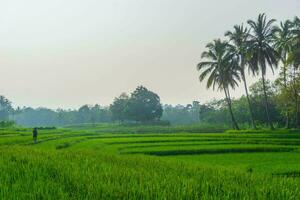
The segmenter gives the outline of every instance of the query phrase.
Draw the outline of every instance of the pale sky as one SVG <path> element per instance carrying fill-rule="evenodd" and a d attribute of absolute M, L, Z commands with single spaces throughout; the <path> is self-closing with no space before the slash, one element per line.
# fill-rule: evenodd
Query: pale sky
<path fill-rule="evenodd" d="M 199 83 L 196 65 L 200 60 L 200 55 L 207 43 L 217 38 L 222 38 L 225 32 L 232 29 L 233 25 L 244 23 L 249 19 L 255 19 L 259 13 L 265 12 L 269 18 L 275 18 L 279 21 L 292 18 L 300 13 L 300 0 L 294 0 L 149 0 L 0 0 L 0 93 L 13 101 L 14 106 L 24 106 L 58 108 L 77 108 L 84 104 L 92 104 L 109 105 L 115 97 L 124 92 L 129 92 L 133 90 L 139 85 L 143 85 L 159 94 L 163 103 L 178 104 L 185 104 L 197 100 L 203 103 L 213 98 L 223 98 L 223 93 L 207 90 L 204 83 Z M 234 91 L 233 96 L 240 96 L 244 92 L 242 87 Z M 249 78 L 250 83 L 258 78 Z"/>

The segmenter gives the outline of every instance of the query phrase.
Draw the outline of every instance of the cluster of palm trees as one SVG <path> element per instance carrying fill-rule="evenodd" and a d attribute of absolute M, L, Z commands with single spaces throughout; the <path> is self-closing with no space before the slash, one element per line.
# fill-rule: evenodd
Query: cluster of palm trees
<path fill-rule="evenodd" d="M 201 82 L 207 78 L 207 88 L 211 88 L 219 90 L 223 90 L 225 95 L 231 118 L 233 129 L 240 129 L 234 116 L 232 108 L 232 103 L 230 95 L 230 88 L 235 89 L 242 80 L 248 103 L 252 126 L 255 130 L 256 125 L 250 97 L 246 80 L 246 71 L 255 76 L 260 76 L 262 80 L 264 93 L 264 102 L 268 125 L 272 129 L 274 128 L 270 117 L 269 110 L 268 96 L 266 89 L 266 72 L 268 68 L 274 71 L 280 63 L 282 66 L 282 72 L 285 86 L 287 87 L 286 75 L 288 68 L 293 68 L 296 72 L 300 64 L 300 19 L 297 17 L 292 21 L 281 22 L 279 26 L 274 25 L 276 20 L 272 19 L 268 20 L 265 14 L 260 14 L 256 21 L 250 20 L 247 21 L 248 27 L 241 25 L 235 25 L 232 31 L 225 32 L 225 37 L 227 37 L 228 41 L 217 39 L 205 46 L 207 50 L 202 53 L 201 57 L 201 61 L 196 67 L 201 73 L 199 78 Z M 289 116 L 288 111 L 286 114 L 287 125 L 288 127 Z M 300 92 L 296 92 L 297 97 Z"/>

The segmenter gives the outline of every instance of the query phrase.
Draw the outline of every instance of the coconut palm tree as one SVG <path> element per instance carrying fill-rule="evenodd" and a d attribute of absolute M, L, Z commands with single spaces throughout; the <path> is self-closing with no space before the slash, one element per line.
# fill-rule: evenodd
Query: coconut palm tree
<path fill-rule="evenodd" d="M 275 49 L 278 53 L 279 57 L 279 59 L 283 65 L 282 67 L 283 85 L 286 90 L 287 88 L 287 70 L 289 65 L 288 60 L 288 55 L 291 51 L 292 31 L 291 32 L 292 25 L 291 21 L 287 20 L 285 21 L 280 23 L 280 26 L 276 26 L 274 29 L 275 32 L 274 37 L 274 45 Z M 286 127 L 289 128 L 289 114 L 287 110 L 287 104 L 286 106 Z"/>
<path fill-rule="evenodd" d="M 265 78 L 268 65 L 274 74 L 273 66 L 277 67 L 277 58 L 276 60 L 277 53 L 271 44 L 273 39 L 274 29 L 273 24 L 276 20 L 272 19 L 268 21 L 265 14 L 259 14 L 257 21 L 248 20 L 248 24 L 250 25 L 251 29 L 249 36 L 250 41 L 249 46 L 251 53 L 251 58 L 250 62 L 252 71 L 255 74 L 261 73 L 263 85 L 264 95 L 265 106 L 267 118 L 268 123 L 271 129 L 274 129 L 269 113 L 269 107 L 268 98 L 266 90 Z"/>
<path fill-rule="evenodd" d="M 298 67 L 300 64 L 300 19 L 297 17 L 296 16 L 292 23 L 293 24 L 292 33 L 292 47 L 291 58 L 294 65 L 294 66 Z"/>
<path fill-rule="evenodd" d="M 247 58 L 248 46 L 249 40 L 248 42 L 249 34 L 249 30 L 242 25 L 244 24 L 240 25 L 236 25 L 235 24 L 234 29 L 231 33 L 231 31 L 226 32 L 225 34 L 233 44 L 232 49 L 234 54 L 236 54 L 239 59 L 239 66 L 238 70 L 240 71 L 241 77 L 243 81 L 249 109 L 250 114 L 253 128 L 256 129 L 256 125 L 255 124 L 253 111 L 249 96 L 247 84 L 245 75 L 245 71 L 247 64 Z"/>
<path fill-rule="evenodd" d="M 238 81 L 240 81 L 240 77 L 238 71 L 237 72 L 238 64 L 237 60 L 235 55 L 231 53 L 229 44 L 218 39 L 213 41 L 213 42 L 206 45 L 207 51 L 203 52 L 201 58 L 205 60 L 201 62 L 197 65 L 197 69 L 202 72 L 199 77 L 201 83 L 208 76 L 207 83 L 207 88 L 213 87 L 213 90 L 217 88 L 219 90 L 223 90 L 225 95 L 231 117 L 232 124 L 233 128 L 239 130 L 239 127 L 235 119 L 232 109 L 232 104 L 230 96 L 229 87 L 234 88 L 238 85 Z"/>
<path fill-rule="evenodd" d="M 299 126 L 299 88 L 298 88 L 296 79 L 298 68 L 299 70 L 300 62 L 300 19 L 297 17 L 296 16 L 292 23 L 293 25 L 292 30 L 291 49 L 288 55 L 288 57 L 287 62 L 293 66 L 293 78 L 292 83 L 295 102 L 295 108 L 296 112 L 295 123 L 298 128 Z"/>

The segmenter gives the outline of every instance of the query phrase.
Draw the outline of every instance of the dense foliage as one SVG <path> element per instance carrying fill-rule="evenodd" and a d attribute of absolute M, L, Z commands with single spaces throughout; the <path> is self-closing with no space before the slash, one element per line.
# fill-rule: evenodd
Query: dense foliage
<path fill-rule="evenodd" d="M 63 126 L 73 124 L 89 123 L 93 124 L 98 123 L 104 123 L 111 122 L 111 115 L 107 108 L 96 105 L 92 106 L 88 105 L 84 105 L 77 110 L 61 110 L 63 109 L 53 110 L 45 108 L 36 108 L 38 109 L 28 108 L 18 109 L 13 116 L 12 114 L 10 119 L 14 121 L 18 124 L 26 126 Z"/>
<path fill-rule="evenodd" d="M 230 115 L 231 122 L 234 129 L 240 129 L 237 121 L 246 120 L 241 118 L 238 113 L 233 112 L 233 107 L 239 106 L 234 104 L 243 102 L 243 97 L 236 101 L 232 102 L 230 97 L 229 88 L 234 89 L 242 79 L 244 83 L 245 91 L 247 102 L 239 108 L 249 114 L 248 118 L 253 128 L 256 129 L 256 122 L 266 124 L 273 130 L 275 122 L 281 126 L 284 120 L 287 128 L 300 126 L 299 119 L 299 93 L 300 88 L 299 79 L 300 25 L 300 19 L 297 17 L 292 21 L 281 22 L 280 26 L 275 25 L 276 20 L 272 19 L 268 20 L 265 14 L 260 14 L 256 20 L 247 20 L 248 27 L 235 25 L 233 31 L 226 32 L 225 36 L 229 38 L 229 42 L 218 39 L 212 42 L 207 44 L 206 49 L 201 56 L 201 62 L 197 65 L 197 69 L 201 72 L 199 78 L 201 82 L 207 77 L 207 87 L 224 91 L 225 97 Z M 252 87 L 252 99 L 249 95 L 245 75 L 246 68 L 255 76 L 261 76 L 260 81 Z M 281 72 L 275 83 L 275 91 L 269 87 L 273 87 L 266 78 L 267 68 L 273 72 L 281 64 Z M 265 109 L 265 113 L 260 112 Z M 246 106 L 249 109 L 245 110 Z"/>
<path fill-rule="evenodd" d="M 75 124 L 82 124 L 87 123 L 92 125 L 99 123 L 111 123 L 115 121 L 120 121 L 127 122 L 126 114 L 123 109 L 130 98 L 124 94 L 115 99 L 114 103 L 109 107 L 103 107 L 98 105 L 92 106 L 85 105 L 77 110 L 54 110 L 43 108 L 39 108 L 35 109 L 31 108 L 16 109 L 11 115 L 11 119 L 21 125 L 30 126 L 65 126 Z M 173 125 L 180 124 L 204 124 L 219 125 L 225 127 L 231 123 L 230 114 L 227 109 L 227 102 L 224 98 L 219 100 L 215 100 L 202 104 L 196 101 L 190 104 L 184 105 L 162 105 L 163 111 L 161 120 L 168 121 Z M 265 84 L 266 92 L 269 98 L 269 108 L 270 116 L 276 127 L 286 127 L 286 121 L 285 119 L 287 110 L 291 119 L 289 123 L 291 125 L 295 123 L 295 108 L 294 104 L 293 93 L 283 92 L 283 87 L 280 83 L 280 79 L 273 82 L 266 80 Z M 253 114 L 257 128 L 264 127 L 268 124 L 264 107 L 264 94 L 262 80 L 260 80 L 249 87 L 249 97 L 253 110 Z M 232 109 L 237 121 L 243 129 L 252 127 L 251 114 L 248 108 L 248 103 L 246 95 L 239 98 L 232 99 Z M 299 79 L 297 84 L 300 84 Z M 288 105 L 288 110 L 285 109 Z"/>
<path fill-rule="evenodd" d="M 174 106 L 170 105 L 164 105 L 163 107 L 163 111 L 162 120 L 168 121 L 172 124 L 195 124 L 200 122 L 199 116 L 200 108 L 201 107 L 200 102 L 196 101 L 195 101 L 191 103 L 193 104 L 182 105 L 178 105 Z"/>
<path fill-rule="evenodd" d="M 0 96 L 0 121 L 4 121 L 9 119 L 9 115 L 13 112 L 13 109 L 11 103 L 8 99 L 3 96 Z"/>
<path fill-rule="evenodd" d="M 142 122 L 157 121 L 161 118 L 163 111 L 159 96 L 153 92 L 142 86 L 139 86 L 129 97 L 125 94 L 122 94 L 119 98 L 115 98 L 114 102 L 110 106 L 110 110 L 113 116 L 113 119 L 120 121 L 129 121 Z"/>
<path fill-rule="evenodd" d="M 83 124 L 87 123 L 91 124 L 102 123 L 111 123 L 116 121 L 125 122 L 139 122 L 146 123 L 160 120 L 163 111 L 159 96 L 142 86 L 140 86 L 132 93 L 130 97 L 124 94 L 114 100 L 114 102 L 108 107 L 101 106 L 97 104 L 95 105 L 84 105 L 77 110 L 65 110 L 61 109 L 53 110 L 45 108 L 39 108 L 35 109 L 30 107 L 20 108 L 13 110 L 9 101 L 4 96 L 0 101 L 0 121 L 4 121 L 8 120 L 10 115 L 10 120 L 14 121 L 18 124 L 28 126 L 63 126 L 75 124 Z"/>

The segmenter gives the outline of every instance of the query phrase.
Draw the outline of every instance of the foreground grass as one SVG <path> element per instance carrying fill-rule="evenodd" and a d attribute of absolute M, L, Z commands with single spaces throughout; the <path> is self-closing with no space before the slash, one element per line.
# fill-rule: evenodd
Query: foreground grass
<path fill-rule="evenodd" d="M 32 142 L 31 129 L 8 129 L 0 131 L 0 199 L 173 199 L 300 199 L 300 150 L 300 135 L 296 133 L 242 133 L 194 134 L 190 133 L 170 134 L 115 134 L 103 133 L 94 128 L 87 129 L 74 129 L 74 128 L 40 131 L 38 145 Z"/>
<path fill-rule="evenodd" d="M 271 177 L 272 176 L 257 176 L 250 172 L 242 172 L 237 170 L 215 169 L 193 165 L 188 165 L 181 162 L 171 161 L 166 161 L 143 156 L 121 156 L 91 151 L 68 151 L 62 152 L 54 151 L 34 150 L 28 147 L 17 147 L 6 149 L 1 149 L 0 173 L 0 194 L 3 199 L 300 199 L 299 179 Z"/>

